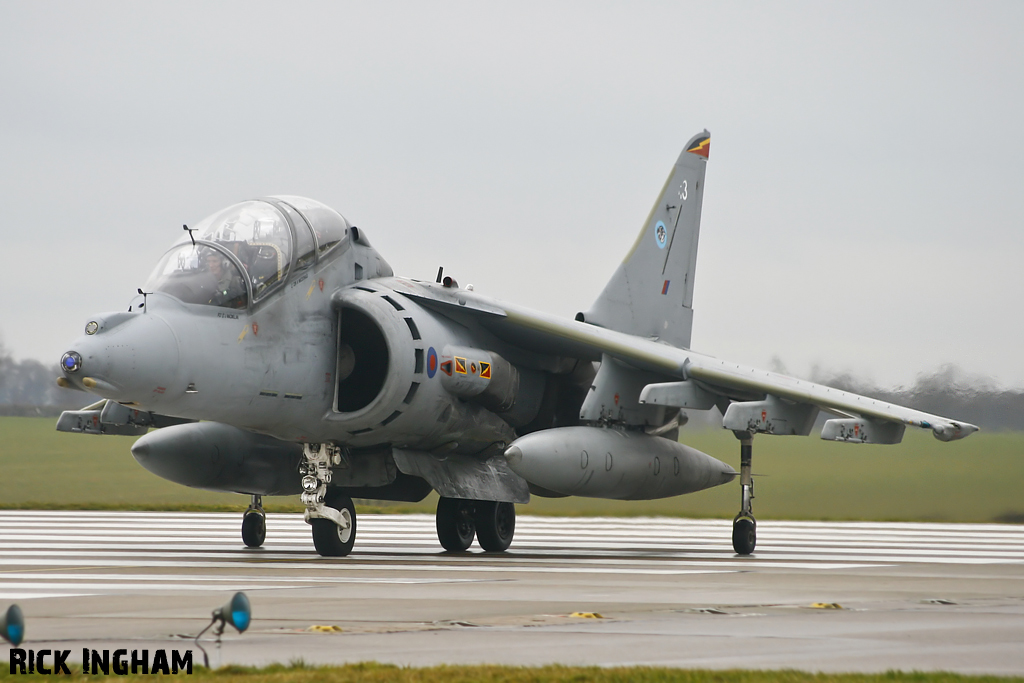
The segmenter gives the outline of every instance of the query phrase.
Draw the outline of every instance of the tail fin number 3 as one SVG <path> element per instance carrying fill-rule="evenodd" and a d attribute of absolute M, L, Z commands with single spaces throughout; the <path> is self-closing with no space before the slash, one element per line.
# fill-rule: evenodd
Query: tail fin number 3
<path fill-rule="evenodd" d="M 686 201 L 687 199 L 688 191 L 687 184 L 687 180 L 684 180 L 682 184 L 678 193 L 679 200 Z"/>

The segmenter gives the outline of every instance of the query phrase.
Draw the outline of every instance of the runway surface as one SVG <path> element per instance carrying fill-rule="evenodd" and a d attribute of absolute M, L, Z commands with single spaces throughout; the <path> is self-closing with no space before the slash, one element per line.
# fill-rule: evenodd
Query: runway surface
<path fill-rule="evenodd" d="M 27 618 L 27 647 L 69 649 L 80 659 L 81 649 L 195 648 L 183 635 L 194 634 L 209 622 L 209 613 L 238 590 L 246 591 L 253 605 L 254 625 L 243 635 L 228 633 L 211 662 L 260 664 L 297 659 L 320 663 L 372 660 L 415 665 L 486 662 L 520 664 L 637 664 L 721 668 L 795 668 L 827 671 L 946 670 L 1024 675 L 1024 527 L 1008 525 L 758 522 L 758 551 L 748 559 L 734 555 L 730 543 L 731 522 L 720 520 L 520 517 L 510 552 L 445 554 L 436 540 L 432 515 L 360 515 L 354 554 L 346 558 L 319 558 L 300 515 L 269 515 L 267 542 L 261 550 L 244 549 L 239 536 L 240 514 L 43 511 L 0 511 L 0 610 L 17 601 Z M 342 630 L 326 633 L 307 630 L 312 626 L 337 626 Z M 598 613 L 604 618 L 573 617 L 573 612 Z"/>

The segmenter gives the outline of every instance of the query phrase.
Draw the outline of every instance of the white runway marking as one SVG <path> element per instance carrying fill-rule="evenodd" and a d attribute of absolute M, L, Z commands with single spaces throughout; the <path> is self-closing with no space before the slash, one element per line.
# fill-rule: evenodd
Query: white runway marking
<path fill-rule="evenodd" d="M 240 542 L 239 514 L 54 511 L 0 511 L 0 600 L 174 591 L 272 590 L 313 588 L 338 584 L 405 584 L 513 580 L 526 574 L 637 575 L 659 576 L 781 570 L 828 571 L 911 564 L 1024 564 L 1024 528 L 1010 525 L 761 522 L 757 550 L 752 558 L 739 558 L 730 547 L 730 521 L 653 518 L 519 518 L 512 550 L 503 554 L 445 554 L 440 550 L 431 515 L 360 515 L 355 551 L 348 558 L 326 559 L 315 554 L 308 528 L 299 515 L 269 515 L 267 543 L 261 550 L 245 549 Z M 203 570 L 235 570 L 217 575 L 197 573 Z M 299 570 L 301 575 L 273 573 Z"/>

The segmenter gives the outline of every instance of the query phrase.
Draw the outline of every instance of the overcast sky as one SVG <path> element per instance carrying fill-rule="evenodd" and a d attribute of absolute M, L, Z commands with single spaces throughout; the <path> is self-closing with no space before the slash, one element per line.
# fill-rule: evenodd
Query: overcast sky
<path fill-rule="evenodd" d="M 430 280 L 439 267 L 479 292 L 568 316 L 590 307 L 634 239 L 683 143 L 705 127 L 712 133 L 695 293 L 694 349 L 766 368 L 777 355 L 793 373 L 806 375 L 815 364 L 887 385 L 906 383 L 949 362 L 1008 387 L 1024 387 L 1024 266 L 1024 3 L 818 3 L 620 2 L 411 3 L 11 2 L 0 1 L 0 184 L 3 262 L 0 272 L 0 340 L 15 357 L 56 362 L 93 313 L 123 309 L 182 227 L 236 201 L 271 194 L 299 194 L 325 201 L 362 228 L 399 274 Z"/>

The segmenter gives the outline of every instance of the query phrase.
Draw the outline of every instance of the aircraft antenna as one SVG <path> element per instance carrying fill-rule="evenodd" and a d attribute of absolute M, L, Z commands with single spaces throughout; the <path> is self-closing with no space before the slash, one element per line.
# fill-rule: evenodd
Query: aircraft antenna
<path fill-rule="evenodd" d="M 191 240 L 193 247 L 196 245 L 193 233 L 195 229 L 190 229 L 187 225 L 183 224 L 183 229 L 189 233 L 189 236 Z M 140 292 L 141 294 L 141 289 Z"/>
<path fill-rule="evenodd" d="M 148 293 L 143 291 L 141 288 L 137 288 L 138 294 L 143 295 L 144 299 L 144 303 L 139 307 L 141 308 L 145 308 L 146 306 L 147 299 Z"/>
<path fill-rule="evenodd" d="M 439 266 L 439 267 L 436 279 L 436 283 L 440 283 L 442 282 L 443 270 L 443 266 Z"/>

